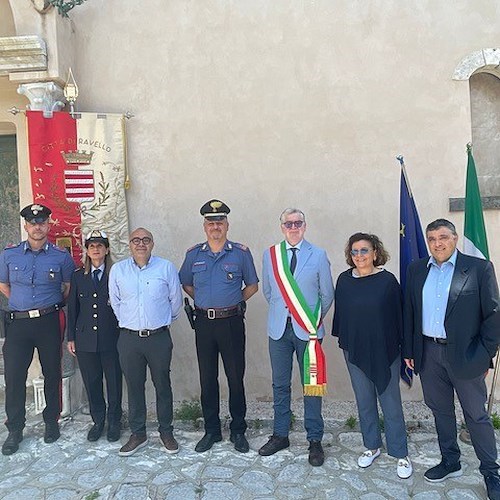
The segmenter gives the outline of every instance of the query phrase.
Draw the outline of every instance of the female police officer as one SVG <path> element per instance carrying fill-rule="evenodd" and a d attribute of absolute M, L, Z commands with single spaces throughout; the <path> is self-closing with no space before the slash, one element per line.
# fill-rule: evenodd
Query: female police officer
<path fill-rule="evenodd" d="M 87 250 L 84 268 L 78 270 L 73 274 L 68 302 L 68 350 L 73 356 L 77 356 L 82 377 L 89 400 L 90 413 L 94 423 L 87 436 L 88 441 L 97 441 L 103 432 L 106 416 L 106 404 L 103 391 L 103 373 L 106 379 L 107 399 L 107 419 L 108 423 L 107 434 L 108 441 L 117 441 L 120 437 L 122 407 L 122 375 L 116 346 L 119 334 L 118 323 L 109 302 L 108 283 L 108 274 L 111 263 L 109 252 L 109 239 L 103 231 L 94 230 L 88 234 L 84 244 Z"/>

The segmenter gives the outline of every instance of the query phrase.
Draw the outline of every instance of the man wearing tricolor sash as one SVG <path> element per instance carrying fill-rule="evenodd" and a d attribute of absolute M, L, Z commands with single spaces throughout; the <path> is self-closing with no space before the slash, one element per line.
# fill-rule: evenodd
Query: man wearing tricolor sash
<path fill-rule="evenodd" d="M 321 466 L 325 460 L 321 443 L 324 426 L 321 411 L 322 397 L 326 391 L 326 367 L 324 354 L 321 347 L 321 340 L 325 334 L 322 320 L 332 305 L 334 293 L 329 261 L 325 251 L 304 240 L 306 225 L 304 212 L 294 208 L 288 208 L 281 214 L 280 221 L 285 240 L 265 251 L 263 258 L 263 292 L 269 304 L 268 324 L 269 350 L 271 360 L 274 404 L 274 429 L 269 441 L 259 449 L 259 455 L 268 456 L 290 446 L 288 436 L 291 420 L 291 383 L 293 355 L 297 356 L 304 392 L 304 417 L 309 447 L 309 463 L 314 466 Z"/>

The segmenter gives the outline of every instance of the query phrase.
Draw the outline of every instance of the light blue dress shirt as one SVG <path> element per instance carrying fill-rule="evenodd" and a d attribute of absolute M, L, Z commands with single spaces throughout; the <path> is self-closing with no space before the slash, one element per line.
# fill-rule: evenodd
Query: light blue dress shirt
<path fill-rule="evenodd" d="M 429 271 L 423 289 L 423 320 L 422 324 L 423 328 L 423 335 L 431 337 L 446 339 L 446 333 L 444 323 L 450 288 L 457 257 L 457 251 L 456 249 L 450 258 L 439 267 L 435 259 L 431 256 L 428 263 Z"/>
<path fill-rule="evenodd" d="M 177 271 L 174 265 L 168 260 L 152 255 L 145 267 L 140 268 L 131 257 L 114 264 L 111 268 L 109 278 L 109 294 L 111 305 L 119 322 L 119 327 L 134 330 L 149 329 L 153 330 L 171 324 L 173 320 L 177 319 L 182 307 L 182 294 Z"/>

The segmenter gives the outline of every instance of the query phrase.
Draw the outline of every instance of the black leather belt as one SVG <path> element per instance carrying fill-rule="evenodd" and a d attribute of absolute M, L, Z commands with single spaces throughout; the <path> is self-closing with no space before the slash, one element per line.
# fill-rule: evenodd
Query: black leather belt
<path fill-rule="evenodd" d="M 10 311 L 8 314 L 11 320 L 24 319 L 31 319 L 40 317 L 57 311 L 63 307 L 58 304 L 45 308 L 41 309 L 35 309 L 27 311 Z"/>
<path fill-rule="evenodd" d="M 238 306 L 227 308 L 208 308 L 210 309 L 195 308 L 195 312 L 197 316 L 205 317 L 211 320 L 216 319 L 220 319 L 232 317 L 241 314 L 241 308 Z"/>
<path fill-rule="evenodd" d="M 169 326 L 164 326 L 157 329 L 152 330 L 148 329 L 137 330 L 133 330 L 126 328 L 122 328 L 122 330 L 128 333 L 134 334 L 137 335 L 142 338 L 146 338 L 152 335 L 159 333 L 163 331 L 167 331 L 169 330 Z"/>
<path fill-rule="evenodd" d="M 446 345 L 447 343 L 447 339 L 432 337 L 424 335 L 423 335 L 426 340 L 431 342 L 443 345 Z"/>

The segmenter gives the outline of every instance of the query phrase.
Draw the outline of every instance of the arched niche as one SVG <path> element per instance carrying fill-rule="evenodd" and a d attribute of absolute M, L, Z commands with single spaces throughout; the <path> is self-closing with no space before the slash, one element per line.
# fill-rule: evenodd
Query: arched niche
<path fill-rule="evenodd" d="M 455 69 L 453 79 L 469 82 L 471 118 L 471 132 L 473 147 L 473 151 L 483 203 L 494 201 L 487 199 L 500 196 L 500 48 L 490 48 L 474 52 L 465 57 Z"/>

